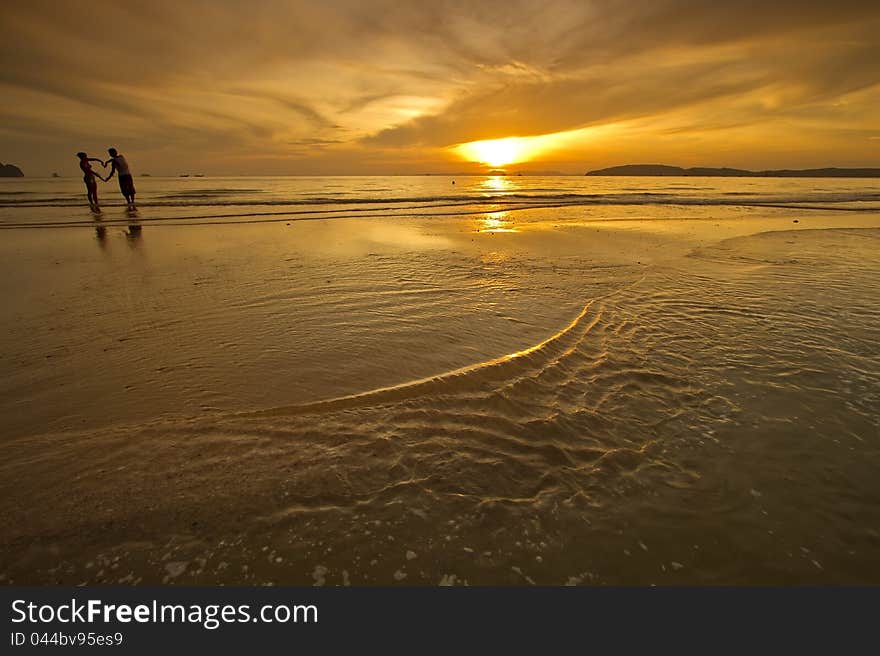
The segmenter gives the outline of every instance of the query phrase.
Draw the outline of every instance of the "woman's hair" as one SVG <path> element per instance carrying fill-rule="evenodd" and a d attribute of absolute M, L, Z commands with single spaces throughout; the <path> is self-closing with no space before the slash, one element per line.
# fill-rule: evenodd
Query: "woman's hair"
<path fill-rule="evenodd" d="M 80 158 L 83 158 L 87 156 L 88 155 L 84 152 L 79 152 L 75 154 Z"/>

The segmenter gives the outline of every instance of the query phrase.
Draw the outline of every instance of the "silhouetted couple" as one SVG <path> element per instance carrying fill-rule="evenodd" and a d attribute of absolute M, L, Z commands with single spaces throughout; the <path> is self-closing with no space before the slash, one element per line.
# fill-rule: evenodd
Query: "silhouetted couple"
<path fill-rule="evenodd" d="M 96 158 L 91 158 L 84 152 L 76 153 L 80 160 L 80 167 L 84 174 L 84 181 L 90 206 L 93 211 L 100 212 L 98 201 L 96 177 L 108 182 L 117 172 L 120 190 L 124 197 L 129 209 L 134 209 L 135 195 L 135 188 L 129 166 L 123 155 L 119 154 L 115 148 L 108 148 L 110 158 L 106 162 Z M 104 169 L 108 164 L 112 164 L 111 171 L 106 178 L 92 170 L 90 162 L 100 162 Z"/>

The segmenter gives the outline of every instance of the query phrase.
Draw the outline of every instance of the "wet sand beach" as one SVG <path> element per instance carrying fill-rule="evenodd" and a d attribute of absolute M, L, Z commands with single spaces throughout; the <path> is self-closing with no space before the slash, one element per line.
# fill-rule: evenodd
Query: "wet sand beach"
<path fill-rule="evenodd" d="M 133 216 L 110 204 L 98 222 L 53 187 L 0 203 L 0 285 L 3 289 L 0 493 L 0 568 L 6 584 L 703 584 L 880 584 L 880 220 L 875 189 L 846 196 L 840 189 L 797 194 L 773 181 L 725 182 L 750 186 L 699 192 L 669 181 L 563 181 L 542 191 L 514 185 L 538 183 L 460 181 L 454 197 L 419 188 L 423 181 L 377 182 L 369 202 L 342 197 L 291 204 L 249 189 L 269 189 L 244 179 L 175 190 L 183 206 L 156 191 Z M 634 191 L 565 189 L 574 184 L 649 185 Z M 675 194 L 668 203 L 649 194 Z"/>

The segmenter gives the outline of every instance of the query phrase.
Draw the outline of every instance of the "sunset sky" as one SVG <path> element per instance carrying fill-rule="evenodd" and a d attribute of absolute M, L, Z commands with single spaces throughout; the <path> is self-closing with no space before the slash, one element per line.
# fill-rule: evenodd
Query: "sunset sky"
<path fill-rule="evenodd" d="M 573 173 L 629 162 L 762 168 L 880 165 L 880 3 L 867 1 L 800 2 L 651 0 L 544 2 L 425 2 L 180 0 L 55 2 L 4 2 L 0 11 L 0 161 L 18 164 L 27 175 L 76 174 L 78 149 L 103 156 L 111 144 L 127 155 L 137 173 L 278 174 L 373 174 L 478 171 L 505 163 L 510 170 L 556 170 Z M 462 143 L 520 137 L 489 149 Z"/>

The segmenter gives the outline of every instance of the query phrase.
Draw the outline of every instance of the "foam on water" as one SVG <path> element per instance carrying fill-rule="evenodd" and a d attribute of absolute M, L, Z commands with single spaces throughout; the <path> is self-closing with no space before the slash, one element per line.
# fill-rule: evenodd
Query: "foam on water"
<path fill-rule="evenodd" d="M 880 211 L 880 187 L 875 179 L 793 179 L 701 178 L 702 185 L 670 185 L 669 178 L 523 177 L 462 178 L 452 191 L 449 176 L 389 178 L 253 178 L 244 187 L 240 178 L 195 179 L 159 178 L 139 179 L 138 221 L 169 224 L 208 224 L 362 217 L 418 217 L 468 215 L 489 211 L 519 211 L 528 209 L 621 206 L 684 206 L 787 207 L 810 210 L 841 211 Z M 15 181 L 29 188 L 5 193 L 0 198 L 0 229 L 77 227 L 94 221 L 88 213 L 72 219 L 69 212 L 83 207 L 81 183 L 66 179 Z M 100 188 L 106 208 L 119 207 L 113 187 Z M 128 221 L 131 217 L 106 216 L 107 225 Z M 328 192 L 336 181 L 341 191 Z"/>

